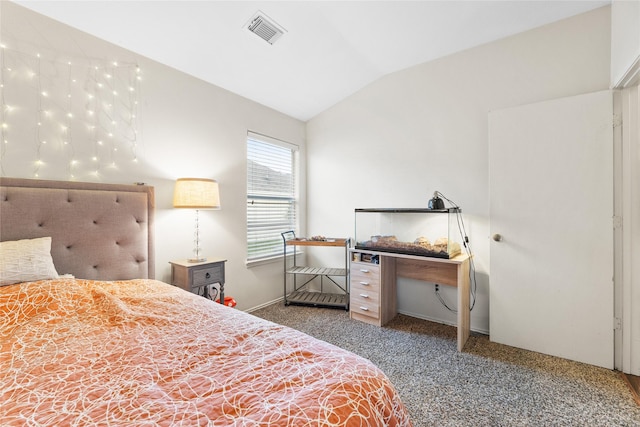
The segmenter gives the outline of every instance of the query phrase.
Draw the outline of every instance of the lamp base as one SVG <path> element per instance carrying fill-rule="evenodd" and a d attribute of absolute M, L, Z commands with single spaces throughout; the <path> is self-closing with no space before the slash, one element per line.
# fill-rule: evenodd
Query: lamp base
<path fill-rule="evenodd" d="M 190 263 L 196 263 L 203 262 L 207 260 L 207 258 L 191 258 L 187 260 Z"/>

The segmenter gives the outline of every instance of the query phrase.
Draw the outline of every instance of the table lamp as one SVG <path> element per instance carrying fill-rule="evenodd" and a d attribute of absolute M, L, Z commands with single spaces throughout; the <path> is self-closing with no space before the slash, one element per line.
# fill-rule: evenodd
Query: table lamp
<path fill-rule="evenodd" d="M 196 215 L 195 219 L 194 248 L 194 253 L 195 257 L 187 260 L 190 262 L 201 262 L 206 261 L 205 257 L 200 256 L 199 223 L 198 212 L 202 209 L 220 209 L 220 204 L 218 183 L 214 180 L 199 178 L 181 178 L 176 181 L 174 192 L 173 203 L 174 208 L 182 208 L 195 209 Z"/>

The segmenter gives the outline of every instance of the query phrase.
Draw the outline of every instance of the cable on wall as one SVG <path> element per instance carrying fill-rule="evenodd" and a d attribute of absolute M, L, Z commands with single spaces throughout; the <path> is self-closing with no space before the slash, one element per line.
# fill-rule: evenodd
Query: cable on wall
<path fill-rule="evenodd" d="M 470 306 L 470 311 L 472 311 L 476 302 L 477 283 L 476 278 L 474 261 L 469 239 L 467 235 L 463 219 L 459 205 L 438 191 L 434 191 L 434 196 L 440 197 L 448 202 L 454 208 L 456 208 L 456 219 L 461 239 L 466 252 L 469 257 L 470 266 L 469 273 L 469 277 L 471 285 L 470 290 L 472 298 Z M 439 292 L 439 285 L 436 285 L 435 293 L 442 305 L 448 310 L 454 312 L 458 311 L 448 306 L 442 297 Z"/>

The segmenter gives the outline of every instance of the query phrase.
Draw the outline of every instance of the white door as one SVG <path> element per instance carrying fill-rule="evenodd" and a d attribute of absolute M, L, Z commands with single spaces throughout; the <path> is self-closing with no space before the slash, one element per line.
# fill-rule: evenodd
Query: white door
<path fill-rule="evenodd" d="M 612 92 L 603 91 L 492 112 L 489 116 L 489 165 L 491 249 L 490 256 L 490 337 L 491 341 L 613 369 L 613 161 Z"/>

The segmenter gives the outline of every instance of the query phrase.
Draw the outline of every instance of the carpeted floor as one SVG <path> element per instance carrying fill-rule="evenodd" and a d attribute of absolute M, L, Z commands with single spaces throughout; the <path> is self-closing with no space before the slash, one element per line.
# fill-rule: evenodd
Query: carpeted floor
<path fill-rule="evenodd" d="M 456 352 L 456 328 L 401 315 L 384 327 L 380 328 L 349 319 L 348 313 L 343 310 L 293 306 L 286 307 L 280 302 L 252 312 L 256 316 L 294 328 L 365 357 L 381 368 L 393 382 L 410 412 L 415 427 L 432 426 L 640 426 L 640 409 L 620 374 L 609 370 L 493 343 L 485 335 L 471 335 L 463 353 Z"/>

